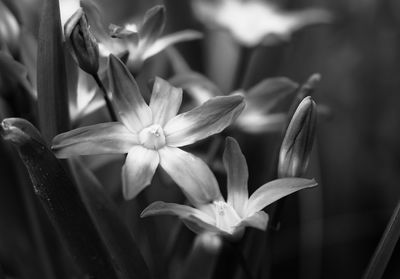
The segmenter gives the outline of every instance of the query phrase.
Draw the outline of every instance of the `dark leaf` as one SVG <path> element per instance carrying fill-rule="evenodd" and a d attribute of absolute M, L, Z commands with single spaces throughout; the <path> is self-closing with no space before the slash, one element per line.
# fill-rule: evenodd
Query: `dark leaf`
<path fill-rule="evenodd" d="M 109 199 L 99 182 L 92 172 L 88 169 L 78 160 L 74 160 L 71 164 L 82 197 L 98 229 L 103 240 L 106 244 L 115 262 L 122 274 L 122 278 L 150 278 L 147 266 L 137 246 L 135 241 L 126 224 L 119 218 L 115 204 Z"/>
<path fill-rule="evenodd" d="M 50 143 L 52 138 L 57 134 L 67 131 L 69 127 L 68 95 L 66 73 L 64 55 L 64 51 L 62 41 L 62 31 L 60 19 L 59 1 L 45 0 L 39 29 L 38 48 L 37 75 L 38 104 L 39 108 L 39 122 L 42 133 L 47 143 Z"/>
<path fill-rule="evenodd" d="M 114 260 L 108 252 L 106 247 L 81 198 L 77 187 L 71 180 L 63 168 L 60 162 L 47 147 L 39 132 L 28 121 L 17 118 L 9 118 L 2 121 L 0 132 L 5 140 L 14 144 L 19 154 L 29 173 L 35 192 L 53 223 L 60 233 L 64 238 L 73 257 L 84 273 L 92 277 L 108 279 L 119 278 L 118 272 L 114 264 Z"/>

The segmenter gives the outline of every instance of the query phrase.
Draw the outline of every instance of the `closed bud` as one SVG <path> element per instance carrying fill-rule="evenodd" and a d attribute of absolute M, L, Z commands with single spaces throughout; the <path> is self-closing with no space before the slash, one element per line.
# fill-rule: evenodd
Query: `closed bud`
<path fill-rule="evenodd" d="M 97 42 L 95 38 L 90 31 L 86 16 L 81 8 L 74 13 L 74 14 L 66 23 L 64 28 L 65 30 L 65 35 L 67 43 L 75 60 L 81 69 L 88 73 L 92 75 L 96 75 L 98 71 L 99 67 L 99 48 Z"/>
<path fill-rule="evenodd" d="M 316 103 L 308 96 L 302 100 L 295 111 L 286 131 L 279 154 L 278 175 L 280 178 L 287 177 L 299 177 L 303 176 L 307 168 L 310 157 L 316 129 L 317 112 L 316 111 Z"/>

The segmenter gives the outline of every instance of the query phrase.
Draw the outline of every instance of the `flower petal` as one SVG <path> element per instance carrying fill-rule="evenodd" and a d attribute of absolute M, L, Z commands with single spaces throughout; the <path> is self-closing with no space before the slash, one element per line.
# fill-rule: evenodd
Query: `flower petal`
<path fill-rule="evenodd" d="M 157 5 L 147 11 L 144 18 L 143 23 L 139 31 L 141 39 L 141 44 L 143 44 L 143 47 L 146 48 L 154 43 L 159 37 L 163 31 L 165 26 L 166 18 L 166 14 L 165 7 L 161 5 Z"/>
<path fill-rule="evenodd" d="M 128 154 L 124 165 L 122 171 L 123 196 L 127 200 L 131 199 L 137 196 L 144 188 L 150 184 L 152 179 L 160 160 L 157 151 L 145 148 L 139 145 L 136 145 L 131 148 Z"/>
<path fill-rule="evenodd" d="M 300 190 L 306 188 L 317 186 L 317 182 L 313 179 L 293 178 L 284 178 L 272 181 L 265 184 L 255 191 L 250 197 L 248 203 L 247 210 L 247 215 L 251 215 L 261 210 L 268 205 L 283 197 Z"/>
<path fill-rule="evenodd" d="M 188 228 L 194 232 L 194 233 L 199 234 L 206 232 L 210 232 L 216 234 L 224 235 L 229 236 L 229 234 L 223 231 L 214 225 L 205 222 L 195 216 L 191 215 L 186 218 L 182 219 L 182 221 Z"/>
<path fill-rule="evenodd" d="M 150 103 L 150 108 L 153 114 L 153 123 L 158 124 L 163 127 L 167 122 L 177 114 L 182 102 L 182 89 L 173 87 L 166 81 L 158 77 L 156 77 L 153 87 Z"/>
<path fill-rule="evenodd" d="M 262 230 L 266 230 L 269 218 L 268 214 L 263 211 L 259 211 L 257 212 L 256 212 L 252 215 L 244 219 L 237 225 L 237 229 L 239 229 L 245 227 L 251 227 L 256 228 Z"/>
<path fill-rule="evenodd" d="M 144 209 L 142 213 L 141 212 L 141 217 L 146 217 L 154 215 L 172 215 L 176 216 L 180 218 L 189 218 L 189 216 L 193 216 L 206 223 L 213 225 L 215 224 L 215 220 L 200 210 L 187 205 L 184 205 L 172 203 L 167 203 L 160 201 L 156 201 Z"/>
<path fill-rule="evenodd" d="M 166 125 L 164 129 L 168 145 L 177 147 L 187 145 L 222 131 L 234 121 L 241 112 L 245 105 L 242 96 L 236 95 L 232 95 L 230 96 L 222 96 L 213 98 L 209 100 L 202 105 L 188 112 L 178 115 L 170 120 Z"/>
<path fill-rule="evenodd" d="M 120 116 L 121 120 L 131 131 L 138 132 L 142 129 L 152 124 L 152 116 L 150 108 L 145 102 L 140 92 L 139 87 L 127 68 L 118 58 L 111 54 L 109 62 L 108 74 L 113 98 L 112 100 Z"/>
<path fill-rule="evenodd" d="M 232 206 L 241 217 L 244 217 L 244 211 L 247 205 L 248 195 L 247 183 L 248 181 L 248 169 L 246 161 L 244 156 L 241 151 L 239 146 L 235 139 L 228 137 L 225 144 L 225 150 L 223 156 L 223 161 L 227 174 L 227 200 L 228 204 Z"/>
<path fill-rule="evenodd" d="M 145 50 L 145 52 L 143 56 L 143 60 L 147 60 L 146 59 L 155 55 L 162 51 L 168 47 L 179 42 L 192 41 L 190 40 L 200 39 L 203 37 L 202 33 L 192 30 L 183 30 L 185 31 L 180 31 L 175 33 L 164 36 L 155 41 L 151 46 Z"/>
<path fill-rule="evenodd" d="M 221 200 L 222 197 L 215 177 L 207 165 L 200 159 L 187 152 L 177 148 L 167 146 L 159 150 L 161 167 L 168 173 L 181 189 L 190 201 L 195 205 L 207 204 L 216 200 Z"/>
<path fill-rule="evenodd" d="M 286 100 L 286 107 L 289 108 L 297 88 L 298 88 L 298 84 L 288 78 L 284 77 L 278 77 L 274 78 L 269 78 L 265 79 L 257 84 L 248 90 L 246 97 L 246 108 L 250 111 L 256 110 L 262 112 L 268 112 L 279 107 L 284 107 L 284 103 Z"/>
<path fill-rule="evenodd" d="M 182 205 L 173 203 L 167 203 L 160 201 L 158 201 L 153 203 L 143 210 L 140 217 L 146 217 L 156 215 L 171 215 L 179 217 L 188 228 L 194 232 L 199 234 L 206 231 L 216 233 L 224 233 L 215 226 L 215 220 L 200 210 L 186 205 Z"/>
<path fill-rule="evenodd" d="M 78 128 L 65 133 L 60 134 L 55 137 L 52 142 L 52 149 L 58 158 L 66 158 L 71 156 L 82 155 L 107 154 L 110 153 L 127 153 L 133 145 L 138 144 L 138 137 L 127 129 L 124 125 L 118 122 L 110 122 L 108 123 L 104 123 Z"/>
<path fill-rule="evenodd" d="M 187 71 L 187 72 L 179 74 L 170 79 L 171 84 L 175 86 L 180 87 L 187 91 L 188 94 L 200 105 L 212 97 L 219 96 L 223 95 L 216 85 L 206 77 L 196 72 L 191 71 Z"/>

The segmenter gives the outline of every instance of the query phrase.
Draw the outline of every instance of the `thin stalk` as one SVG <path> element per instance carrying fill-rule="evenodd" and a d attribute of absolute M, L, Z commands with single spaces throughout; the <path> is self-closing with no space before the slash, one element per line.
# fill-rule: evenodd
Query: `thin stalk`
<path fill-rule="evenodd" d="M 226 242 L 226 245 L 231 248 L 231 249 L 235 254 L 242 269 L 247 279 L 252 279 L 254 278 L 246 261 L 237 243 L 232 243 Z"/>
<path fill-rule="evenodd" d="M 106 103 L 107 108 L 109 112 L 112 121 L 118 121 L 117 115 L 113 107 L 111 102 L 106 88 L 105 87 L 98 74 L 93 74 L 95 75 L 92 75 L 102 92 L 103 93 L 103 97 Z"/>
<path fill-rule="evenodd" d="M 375 279 L 382 278 L 388 263 L 390 259 L 397 242 L 400 236 L 400 201 L 399 201 L 389 221 L 381 239 L 369 264 L 363 277 L 365 279 Z"/>
<path fill-rule="evenodd" d="M 254 48 L 244 47 L 242 45 L 238 60 L 236 68 L 236 72 L 234 81 L 233 82 L 233 90 L 239 89 L 239 88 L 243 87 L 245 79 L 246 74 L 248 71 L 250 67 L 251 59 Z"/>

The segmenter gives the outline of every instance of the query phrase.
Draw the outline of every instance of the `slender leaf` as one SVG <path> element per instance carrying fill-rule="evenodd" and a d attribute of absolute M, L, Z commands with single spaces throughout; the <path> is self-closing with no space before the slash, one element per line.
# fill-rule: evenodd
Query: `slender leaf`
<path fill-rule="evenodd" d="M 92 172 L 88 169 L 78 160 L 74 160 L 71 165 L 74 174 L 77 180 L 80 193 L 98 229 L 103 240 L 106 244 L 115 262 L 122 274 L 122 278 L 150 278 L 149 271 L 145 262 L 137 246 L 135 241 L 126 224 L 118 216 L 116 207 L 106 195 L 99 182 Z"/>
<path fill-rule="evenodd" d="M 373 256 L 365 273 L 363 279 L 375 279 L 382 278 L 385 270 L 390 259 L 392 255 L 394 249 L 400 237 L 400 201 L 396 207 L 388 223 L 386 228 Z"/>
<path fill-rule="evenodd" d="M 57 134 L 67 131 L 69 127 L 68 95 L 64 53 L 62 42 L 62 32 L 59 7 L 59 1 L 49 0 L 45 0 L 39 30 L 38 50 L 37 73 L 37 88 L 38 92 L 39 120 L 40 128 L 47 143 L 50 143 L 52 138 Z"/>
<path fill-rule="evenodd" d="M 38 197 L 54 225 L 59 231 L 64 238 L 73 257 L 84 273 L 91 278 L 101 278 L 108 279 L 119 278 L 118 273 L 113 261 L 92 220 L 79 194 L 78 188 L 71 180 L 64 170 L 61 163 L 46 146 L 44 141 L 39 133 L 30 123 L 25 120 L 17 118 L 7 118 L 1 124 L 0 133 L 6 141 L 13 143 L 26 167 L 31 178 L 36 196 Z"/>

